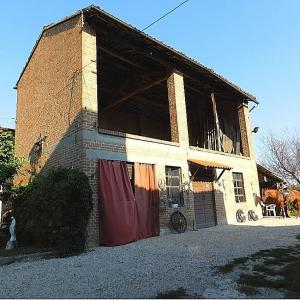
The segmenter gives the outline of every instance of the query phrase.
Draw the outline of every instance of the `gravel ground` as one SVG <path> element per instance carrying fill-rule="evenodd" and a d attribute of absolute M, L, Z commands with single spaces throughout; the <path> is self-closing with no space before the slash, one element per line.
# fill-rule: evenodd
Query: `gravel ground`
<path fill-rule="evenodd" d="M 295 236 L 300 233 L 300 219 L 278 219 L 270 218 L 235 226 L 233 225 L 219 226 L 181 234 L 166 234 L 162 236 L 144 240 L 124 246 L 114 247 L 97 247 L 79 256 L 63 258 L 14 263 L 0 268 L 0 298 L 149 298 L 154 297 L 160 292 L 176 289 L 182 287 L 186 289 L 189 295 L 208 298 L 235 298 L 246 297 L 237 291 L 232 275 L 216 273 L 215 266 L 223 265 L 229 262 L 234 258 L 247 256 L 263 249 L 291 245 L 297 243 Z"/>

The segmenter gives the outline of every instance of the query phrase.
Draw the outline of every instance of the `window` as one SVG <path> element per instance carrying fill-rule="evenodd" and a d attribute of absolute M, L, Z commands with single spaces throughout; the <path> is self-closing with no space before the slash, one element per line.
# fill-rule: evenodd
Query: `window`
<path fill-rule="evenodd" d="M 167 196 L 171 207 L 174 204 L 179 206 L 183 206 L 183 198 L 181 190 L 181 168 L 179 167 L 174 167 L 166 166 L 165 170 L 166 172 L 166 180 Z"/>
<path fill-rule="evenodd" d="M 242 202 L 246 202 L 246 200 L 244 188 L 243 174 L 241 173 L 233 173 L 233 181 L 234 187 L 235 201 L 238 203 Z"/>

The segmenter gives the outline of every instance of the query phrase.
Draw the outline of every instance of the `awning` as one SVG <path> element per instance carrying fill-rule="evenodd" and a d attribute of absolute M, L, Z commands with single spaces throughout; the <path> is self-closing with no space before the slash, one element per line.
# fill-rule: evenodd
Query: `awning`
<path fill-rule="evenodd" d="M 233 168 L 226 165 L 220 163 L 204 160 L 188 159 L 189 162 L 196 164 L 203 167 L 214 168 L 216 168 L 226 170 L 230 170 Z"/>

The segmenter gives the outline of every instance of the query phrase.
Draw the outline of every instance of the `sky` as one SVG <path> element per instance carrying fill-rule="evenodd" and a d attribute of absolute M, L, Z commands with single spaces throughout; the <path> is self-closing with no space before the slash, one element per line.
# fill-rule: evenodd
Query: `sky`
<path fill-rule="evenodd" d="M 202 63 L 238 85 L 255 96 L 261 104 L 251 112 L 251 119 L 252 127 L 259 126 L 259 131 L 255 135 L 255 142 L 258 146 L 264 136 L 271 132 L 278 133 L 292 131 L 300 127 L 300 16 L 300 0 L 189 0 L 187 3 L 159 22 L 148 29 L 147 33 Z M 16 92 L 13 88 L 44 25 L 55 22 L 86 6 L 93 4 L 139 29 L 143 28 L 182 2 L 182 0 L 94 0 L 94 2 L 83 0 L 55 0 L 49 1 L 19 0 L 1 1 L 0 7 L 2 11 L 0 33 L 1 39 L 0 46 L 0 125 L 15 128 L 14 119 L 4 119 L 15 117 L 16 103 Z"/>

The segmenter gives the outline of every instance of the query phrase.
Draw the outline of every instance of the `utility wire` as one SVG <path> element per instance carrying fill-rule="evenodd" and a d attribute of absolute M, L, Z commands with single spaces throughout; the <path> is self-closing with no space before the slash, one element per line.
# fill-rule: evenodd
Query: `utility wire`
<path fill-rule="evenodd" d="M 141 30 L 143 32 L 150 27 L 158 22 L 164 18 L 168 15 L 170 14 L 177 9 L 189 1 L 190 0 L 186 0 L 184 1 L 174 8 L 156 20 Z"/>
<path fill-rule="evenodd" d="M 16 119 L 13 117 L 9 118 L 0 118 L 1 119 Z"/>

